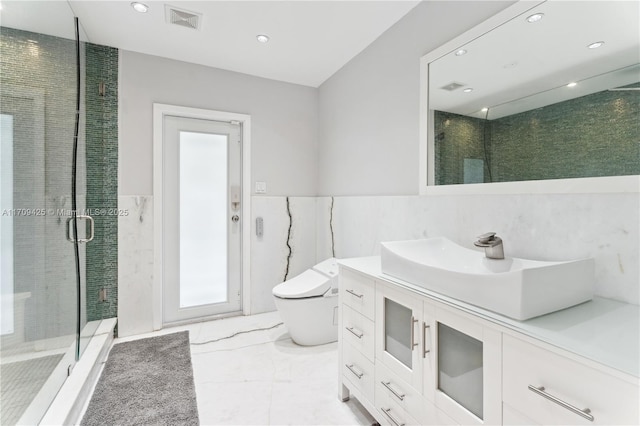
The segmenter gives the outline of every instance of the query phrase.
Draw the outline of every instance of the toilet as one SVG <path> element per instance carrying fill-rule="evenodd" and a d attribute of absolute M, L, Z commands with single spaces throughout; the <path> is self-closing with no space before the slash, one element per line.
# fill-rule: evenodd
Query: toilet
<path fill-rule="evenodd" d="M 300 274 L 274 287 L 272 292 L 274 296 L 276 306 L 293 341 L 299 345 L 306 346 L 319 345 L 337 341 L 338 337 L 338 266 L 335 258 L 329 258 Z"/>

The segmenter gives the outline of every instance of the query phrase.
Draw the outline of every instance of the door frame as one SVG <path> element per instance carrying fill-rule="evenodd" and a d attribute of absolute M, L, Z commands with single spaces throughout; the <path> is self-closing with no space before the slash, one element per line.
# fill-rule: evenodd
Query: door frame
<path fill-rule="evenodd" d="M 251 193 L 251 157 L 250 153 L 251 141 L 251 120 L 250 115 L 164 104 L 153 103 L 153 224 L 154 233 L 153 302 L 153 330 L 160 330 L 163 326 L 163 232 L 162 228 L 163 218 L 163 159 L 164 117 L 168 115 L 189 118 L 226 122 L 235 121 L 241 123 L 242 161 L 242 178 L 241 261 L 241 276 L 242 310 L 243 315 L 250 315 L 250 269 Z"/>

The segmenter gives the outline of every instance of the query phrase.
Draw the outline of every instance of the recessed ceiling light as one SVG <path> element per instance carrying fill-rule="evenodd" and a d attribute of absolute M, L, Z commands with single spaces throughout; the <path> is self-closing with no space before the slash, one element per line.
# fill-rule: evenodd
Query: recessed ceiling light
<path fill-rule="evenodd" d="M 465 88 L 463 91 L 463 92 L 468 93 L 472 92 L 475 89 L 471 88 Z"/>
<path fill-rule="evenodd" d="M 577 86 L 577 82 L 571 82 L 567 84 L 567 87 L 571 88 Z"/>
<path fill-rule="evenodd" d="M 530 23 L 534 23 L 539 21 L 543 18 L 544 14 L 542 13 L 535 13 L 537 14 L 530 15 L 530 16 L 526 18 L 526 21 Z"/>
<path fill-rule="evenodd" d="M 592 43 L 587 46 L 590 49 L 595 49 L 601 47 L 604 43 L 604 41 L 600 41 Z"/>
<path fill-rule="evenodd" d="M 461 56 L 466 54 L 467 52 L 467 50 L 465 49 L 460 49 L 455 52 L 456 57 L 457 56 Z"/>
<path fill-rule="evenodd" d="M 149 9 L 149 7 L 145 4 L 138 2 L 132 2 L 131 5 L 132 8 L 136 11 L 140 13 L 146 13 Z"/>
<path fill-rule="evenodd" d="M 487 107 L 485 107 L 481 109 L 481 112 L 486 112 L 490 109 Z"/>
<path fill-rule="evenodd" d="M 258 41 L 261 43 L 267 43 L 270 39 L 270 37 L 266 35 L 262 34 L 256 36 L 257 41 Z"/>

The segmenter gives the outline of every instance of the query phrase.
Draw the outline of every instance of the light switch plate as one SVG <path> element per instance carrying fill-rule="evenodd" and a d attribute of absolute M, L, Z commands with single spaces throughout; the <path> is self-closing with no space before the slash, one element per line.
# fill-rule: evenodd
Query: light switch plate
<path fill-rule="evenodd" d="M 266 186 L 266 182 L 260 181 L 256 181 L 255 184 L 255 193 L 258 194 L 266 194 L 267 190 Z"/>

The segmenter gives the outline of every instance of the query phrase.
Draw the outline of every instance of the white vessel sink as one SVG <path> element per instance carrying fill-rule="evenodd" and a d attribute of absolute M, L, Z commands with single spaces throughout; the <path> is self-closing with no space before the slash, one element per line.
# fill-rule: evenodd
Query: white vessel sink
<path fill-rule="evenodd" d="M 473 250 L 462 247 L 444 237 L 382 243 L 381 258 L 382 273 L 441 294 L 520 320 L 524 320 L 566 308 L 592 299 L 595 283 L 593 258 L 570 261 L 539 261 L 508 257 L 498 260 L 486 258 L 483 250 Z"/>

